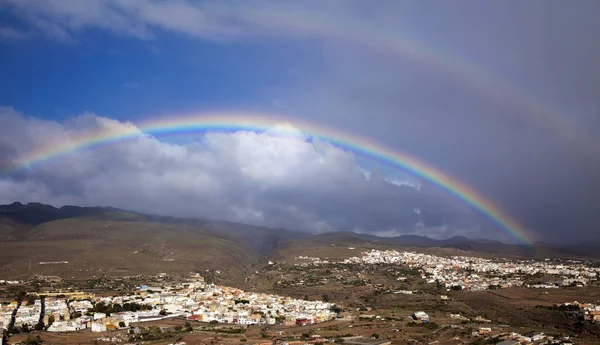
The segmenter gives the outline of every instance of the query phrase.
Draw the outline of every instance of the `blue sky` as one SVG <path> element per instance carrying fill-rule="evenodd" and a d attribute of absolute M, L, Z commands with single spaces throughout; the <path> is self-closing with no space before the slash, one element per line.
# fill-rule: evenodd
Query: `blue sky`
<path fill-rule="evenodd" d="M 294 69 L 293 62 L 301 54 L 288 55 L 293 51 L 279 43 L 276 47 L 246 44 L 218 44 L 208 41 L 200 41 L 166 33 L 154 44 L 103 32 L 90 32 L 76 42 L 69 44 L 60 44 L 42 37 L 19 41 L 1 42 L 6 51 L 0 57 L 0 72 L 5 78 L 0 87 L 0 104 L 8 104 L 29 114 L 55 119 L 60 119 L 89 111 L 121 119 L 129 119 L 168 112 L 183 112 L 207 108 L 237 108 L 268 107 L 273 98 L 270 93 L 288 81 L 286 77 Z M 277 54 L 279 49 L 286 49 L 289 54 Z"/>
<path fill-rule="evenodd" d="M 583 1 L 566 9 L 560 0 L 536 3 L 517 1 L 485 2 L 462 0 L 461 7 L 451 3 L 381 1 L 373 4 L 360 1 L 217 1 L 103 0 L 73 1 L 7 0 L 0 3 L 0 104 L 6 125 L 0 143 L 0 162 L 13 160 L 33 149 L 77 132 L 141 122 L 146 119 L 184 113 L 231 110 L 275 114 L 292 122 L 298 119 L 368 138 L 417 158 L 464 182 L 522 222 L 526 228 L 553 240 L 563 238 L 566 227 L 585 237 L 592 232 L 600 205 L 594 191 L 600 189 L 599 101 L 600 45 L 593 34 L 600 31 L 598 1 Z M 429 234 L 489 236 L 489 224 L 466 211 L 462 203 L 443 204 L 448 195 L 426 188 L 418 196 L 368 188 L 355 181 L 354 169 L 374 169 L 378 164 L 364 157 L 347 157 L 342 151 L 312 151 L 303 146 L 278 146 L 275 141 L 232 133 L 231 137 L 206 139 L 222 152 L 238 152 L 238 156 L 213 168 L 183 159 L 180 150 L 190 150 L 185 139 L 163 138 L 162 157 L 177 170 L 208 174 L 201 191 L 229 183 L 240 190 L 219 194 L 223 204 L 205 206 L 223 218 L 245 220 L 245 216 L 270 215 L 271 225 L 304 224 L 306 228 L 353 228 L 338 211 L 326 214 L 309 205 L 306 185 L 273 186 L 263 181 L 247 180 L 262 177 L 242 155 L 256 155 L 256 160 L 277 166 L 276 172 L 294 172 L 327 185 L 336 177 L 359 189 L 333 194 L 342 199 L 362 194 L 367 199 L 347 206 L 362 231 L 373 230 L 395 233 L 414 231 L 410 224 L 427 219 L 414 219 L 412 202 L 432 208 Z M 75 176 L 50 164 L 26 181 L 8 185 L 12 197 L 60 204 L 65 202 L 130 207 L 140 201 L 115 197 L 91 184 L 107 176 Z M 133 159 L 157 143 L 146 143 L 139 148 L 115 147 L 124 156 L 118 171 L 137 177 L 144 163 Z M 69 158 L 82 174 L 95 163 L 83 152 Z M 381 168 L 389 179 L 404 179 L 405 173 L 386 166 Z M 313 198 L 322 198 L 323 185 L 315 182 Z M 410 211 L 398 219 L 392 215 L 400 206 Z M 146 204 L 144 209 L 153 211 L 165 205 Z M 245 200 L 225 213 L 232 200 Z M 201 151 L 190 155 L 197 158 L 215 153 Z M 287 208 L 277 211 L 274 200 L 281 201 Z M 208 203 L 185 194 L 188 202 Z M 66 185 L 79 186 L 77 191 L 60 189 Z M 218 178 L 209 174 L 211 168 L 223 175 Z M 174 190 L 176 186 L 161 186 L 156 190 Z M 289 181 L 304 181 L 294 174 Z M 256 150 L 248 153 L 241 143 Z M 472 71 L 483 71 L 479 80 Z M 224 169 L 235 165 L 237 173 Z M 541 112 L 530 104 L 542 105 Z"/>

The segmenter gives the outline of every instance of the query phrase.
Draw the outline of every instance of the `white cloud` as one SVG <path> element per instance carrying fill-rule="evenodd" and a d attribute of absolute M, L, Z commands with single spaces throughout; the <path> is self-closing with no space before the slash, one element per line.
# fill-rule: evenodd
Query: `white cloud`
<path fill-rule="evenodd" d="M 363 231 L 391 229 L 412 232 L 416 222 L 430 214 L 450 209 L 446 201 L 432 193 L 414 188 L 406 184 L 388 182 L 381 172 L 367 172 L 359 166 L 354 154 L 323 141 L 308 139 L 291 124 L 283 124 L 261 133 L 246 131 L 205 133 L 198 142 L 175 144 L 144 135 L 114 144 L 79 150 L 0 179 L 1 190 L 0 203 L 36 201 L 53 204 L 106 205 L 144 212 L 180 216 L 196 216 L 315 231 L 359 229 Z M 87 113 L 61 123 L 25 117 L 11 108 L 1 108 L 0 120 L 7 125 L 0 128 L 0 159 L 14 160 L 41 146 L 67 142 L 75 142 L 76 138 L 99 132 L 137 131 L 135 125 Z M 463 223 L 456 221 L 464 215 L 459 211 L 460 217 L 434 220 L 453 223 L 450 229 Z M 415 209 L 423 210 L 422 214 L 415 214 Z"/>

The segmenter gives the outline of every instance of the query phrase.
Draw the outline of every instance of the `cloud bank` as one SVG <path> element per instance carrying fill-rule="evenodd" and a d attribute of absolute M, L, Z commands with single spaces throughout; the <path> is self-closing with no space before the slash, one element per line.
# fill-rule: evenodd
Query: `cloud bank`
<path fill-rule="evenodd" d="M 462 205 L 442 196 L 425 184 L 418 184 L 389 178 L 376 168 L 365 173 L 354 154 L 321 140 L 307 138 L 290 124 L 282 124 L 263 132 L 242 131 L 205 133 L 196 140 L 183 143 L 145 136 L 106 146 L 80 150 L 0 178 L 0 202 L 35 201 L 61 206 L 66 204 L 111 206 L 148 213 L 193 217 L 203 217 L 315 232 L 346 230 L 393 235 L 405 233 L 416 233 L 445 238 L 457 234 L 493 237 L 497 236 L 483 220 Z M 70 119 L 63 123 L 26 117 L 10 108 L 0 110 L 0 122 L 10 124 L 0 129 L 0 161 L 5 168 L 36 147 L 67 141 L 97 131 L 131 129 L 132 124 L 88 113 Z"/>

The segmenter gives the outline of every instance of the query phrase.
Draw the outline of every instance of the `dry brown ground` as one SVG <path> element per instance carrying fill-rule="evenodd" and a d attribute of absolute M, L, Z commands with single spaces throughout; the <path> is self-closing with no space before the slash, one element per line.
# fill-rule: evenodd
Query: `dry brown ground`
<path fill-rule="evenodd" d="M 37 335 L 39 335 L 43 341 L 43 345 L 88 345 L 93 343 L 94 339 L 103 336 L 111 337 L 116 335 L 125 333 L 125 331 L 118 331 L 97 333 L 93 333 L 89 330 L 85 330 L 83 331 L 63 333 L 43 332 L 35 332 L 28 334 L 15 334 L 10 337 L 10 343 L 24 341 L 29 336 L 33 338 Z"/>
<path fill-rule="evenodd" d="M 182 273 L 203 269 L 236 270 L 255 258 L 252 253 L 233 241 L 202 232 L 201 228 L 186 226 L 147 222 L 133 222 L 102 221 L 74 218 L 41 224 L 27 240 L 14 242 L 0 242 L 0 275 L 3 279 L 26 278 L 34 274 L 57 275 L 67 279 L 98 277 L 103 275 L 114 276 L 145 274 L 155 274 L 159 272 Z M 40 265 L 39 262 L 54 262 L 67 260 L 69 264 L 54 264 Z"/>
<path fill-rule="evenodd" d="M 570 288 L 548 289 L 535 289 L 519 288 L 498 290 L 488 291 L 488 293 L 504 298 L 510 303 L 522 305 L 541 305 L 561 303 L 577 301 L 586 303 L 589 302 L 600 302 L 600 287 L 586 287 L 584 288 Z"/>

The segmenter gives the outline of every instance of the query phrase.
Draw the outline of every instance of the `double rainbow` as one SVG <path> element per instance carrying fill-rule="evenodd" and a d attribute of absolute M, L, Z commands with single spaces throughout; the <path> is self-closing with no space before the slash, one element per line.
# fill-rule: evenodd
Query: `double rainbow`
<path fill-rule="evenodd" d="M 189 116 L 166 117 L 145 122 L 138 126 L 133 125 L 121 126 L 118 130 L 110 129 L 89 133 L 45 146 L 31 152 L 17 161 L 12 171 L 35 166 L 42 163 L 77 151 L 149 135 L 153 136 L 215 131 L 231 131 L 246 130 L 260 132 L 273 128 L 276 124 L 287 121 L 259 114 L 239 113 L 213 113 Z M 472 188 L 436 168 L 405 153 L 390 148 L 367 138 L 323 126 L 294 120 L 293 126 L 309 137 L 318 138 L 350 151 L 373 158 L 382 163 L 388 164 L 401 169 L 412 175 L 425 179 L 466 203 L 488 218 L 501 229 L 522 243 L 529 244 L 534 242 L 524 227 L 506 212 Z"/>

